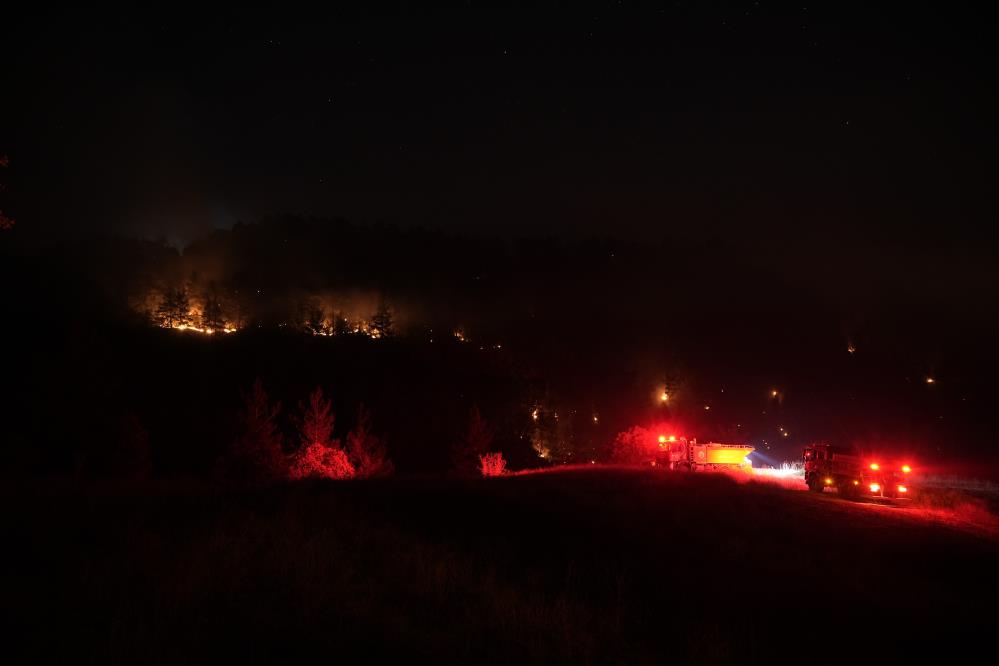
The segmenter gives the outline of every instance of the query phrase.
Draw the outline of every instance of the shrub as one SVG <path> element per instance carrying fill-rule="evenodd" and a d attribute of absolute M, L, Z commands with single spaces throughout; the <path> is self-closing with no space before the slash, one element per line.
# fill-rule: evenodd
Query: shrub
<path fill-rule="evenodd" d="M 502 476 L 506 471 L 506 463 L 501 452 L 493 452 L 479 456 L 481 475 L 487 477 Z"/>
<path fill-rule="evenodd" d="M 653 460 L 659 451 L 659 436 L 677 434 L 676 430 L 668 424 L 660 423 L 650 427 L 636 426 L 617 435 L 612 445 L 611 456 L 612 462 L 627 464 L 645 464 Z"/>
<path fill-rule="evenodd" d="M 289 471 L 290 478 L 294 479 L 315 478 L 338 479 L 347 479 L 355 477 L 355 469 L 347 455 L 341 448 L 320 443 L 313 443 L 297 453 L 293 459 Z"/>

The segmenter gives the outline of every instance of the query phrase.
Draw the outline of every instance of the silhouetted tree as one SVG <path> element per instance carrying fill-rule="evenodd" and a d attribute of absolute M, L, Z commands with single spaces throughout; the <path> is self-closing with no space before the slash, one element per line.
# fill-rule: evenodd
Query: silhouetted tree
<path fill-rule="evenodd" d="M 221 465 L 221 473 L 227 478 L 244 481 L 262 481 L 273 480 L 283 475 L 284 467 L 282 452 L 282 439 L 277 426 L 277 417 L 280 411 L 280 403 L 271 404 L 260 379 L 256 379 L 250 392 L 243 392 L 242 397 L 244 406 L 240 416 L 240 433 L 231 446 Z"/>
<path fill-rule="evenodd" d="M 225 326 L 225 322 L 222 304 L 216 293 L 212 292 L 206 296 L 202 315 L 202 320 L 201 324 L 203 328 L 215 331 L 221 331 Z"/>
<path fill-rule="evenodd" d="M 158 323 L 163 326 L 170 327 L 186 324 L 190 324 L 190 303 L 186 292 L 182 287 L 175 288 L 171 287 L 166 290 L 156 312 Z"/>
<path fill-rule="evenodd" d="M 315 477 L 340 479 L 354 477 L 355 470 L 347 455 L 333 437 L 335 418 L 331 402 L 324 397 L 322 389 L 318 387 L 310 395 L 308 403 L 299 403 L 299 414 L 294 420 L 299 433 L 300 447 L 293 459 L 290 471 L 291 478 L 302 478 Z"/>
<path fill-rule="evenodd" d="M 306 315 L 305 326 L 307 331 L 315 335 L 324 334 L 328 331 L 325 319 L 326 314 L 324 309 L 320 305 L 316 304 L 309 308 Z"/>
<path fill-rule="evenodd" d="M 350 332 L 350 326 L 347 318 L 342 311 L 336 311 L 333 315 L 333 334 L 337 336 L 349 334 Z"/>
<path fill-rule="evenodd" d="M 469 410 L 468 427 L 452 448 L 452 461 L 454 469 L 460 474 L 467 475 L 473 475 L 480 469 L 480 457 L 486 454 L 493 441 L 494 433 L 476 405 Z"/>
<path fill-rule="evenodd" d="M 393 326 L 393 317 L 392 312 L 386 302 L 382 301 L 379 305 L 375 313 L 372 318 L 370 327 L 374 337 L 384 338 L 389 337 L 394 333 Z"/>
<path fill-rule="evenodd" d="M 394 466 L 388 458 L 383 441 L 372 433 L 370 427 L 370 413 L 362 404 L 358 410 L 358 416 L 356 425 L 347 436 L 347 451 L 358 477 L 365 478 L 378 477 L 391 475 L 394 470 Z"/>

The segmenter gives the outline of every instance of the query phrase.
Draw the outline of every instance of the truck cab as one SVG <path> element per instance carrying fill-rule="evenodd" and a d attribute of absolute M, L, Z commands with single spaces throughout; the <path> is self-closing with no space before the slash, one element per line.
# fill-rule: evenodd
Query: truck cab
<path fill-rule="evenodd" d="M 863 455 L 852 447 L 840 447 L 827 444 L 812 444 L 805 448 L 803 454 L 806 483 L 810 491 L 822 493 L 826 487 L 835 488 L 840 494 L 850 497 L 866 496 L 893 499 L 908 498 L 911 491 L 910 476 L 912 469 L 908 463 L 877 456 Z"/>

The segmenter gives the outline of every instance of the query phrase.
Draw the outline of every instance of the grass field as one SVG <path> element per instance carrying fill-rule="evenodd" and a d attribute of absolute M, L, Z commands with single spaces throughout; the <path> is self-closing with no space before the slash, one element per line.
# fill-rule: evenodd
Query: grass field
<path fill-rule="evenodd" d="M 952 658 L 991 639 L 999 546 L 989 513 L 964 520 L 959 509 L 877 506 L 711 475 L 596 468 L 480 480 L 396 479 L 373 482 L 303 483 L 240 491 L 174 485 L 76 490 L 8 488 L 5 593 L 17 657 L 39 663 L 60 656 L 98 663 L 399 663 L 859 663 L 885 655 L 902 662 L 937 651 Z"/>

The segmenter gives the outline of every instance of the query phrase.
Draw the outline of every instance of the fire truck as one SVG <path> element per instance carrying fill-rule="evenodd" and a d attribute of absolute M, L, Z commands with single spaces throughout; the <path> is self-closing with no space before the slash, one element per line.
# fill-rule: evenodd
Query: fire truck
<path fill-rule="evenodd" d="M 805 480 L 810 491 L 822 493 L 825 488 L 834 488 L 841 494 L 848 497 L 879 497 L 892 499 L 905 498 L 911 496 L 912 488 L 909 482 L 912 469 L 908 463 L 861 455 L 855 449 L 824 444 L 811 444 L 804 449 Z"/>
<path fill-rule="evenodd" d="M 691 440 L 681 437 L 659 435 L 659 451 L 655 461 L 656 465 L 664 466 L 671 470 L 701 471 L 714 469 L 743 470 L 751 470 L 752 465 L 747 456 L 754 450 L 753 446 L 710 442 L 699 445 L 695 439 Z"/>

